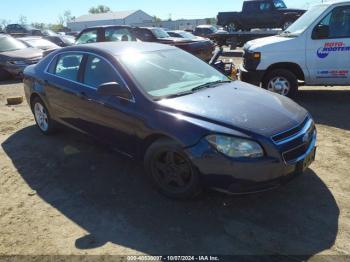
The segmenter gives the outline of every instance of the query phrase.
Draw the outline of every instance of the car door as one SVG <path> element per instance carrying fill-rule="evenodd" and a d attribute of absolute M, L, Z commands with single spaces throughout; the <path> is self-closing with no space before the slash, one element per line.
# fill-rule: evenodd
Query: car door
<path fill-rule="evenodd" d="M 136 110 L 134 100 L 117 97 L 110 97 L 102 96 L 97 93 L 97 89 L 101 84 L 113 82 L 117 82 L 125 88 L 129 90 L 116 69 L 107 59 L 97 55 L 89 54 L 84 63 L 84 69 L 80 80 L 83 84 L 81 92 L 82 96 L 77 109 L 80 120 L 80 124 L 79 128 L 90 134 L 121 152 L 130 155 L 134 155 L 135 143 L 135 128 L 137 121 L 134 117 Z"/>
<path fill-rule="evenodd" d="M 55 118 L 60 121 L 74 128 L 80 129 L 80 118 L 77 110 L 81 105 L 81 91 L 82 93 L 81 85 L 78 81 L 79 74 L 83 59 L 84 54 L 77 52 L 66 52 L 56 56 L 51 62 L 46 72 L 45 87 L 45 91 L 49 105 Z"/>
<path fill-rule="evenodd" d="M 256 18 L 258 22 L 259 27 L 263 28 L 266 27 L 274 27 L 274 23 L 272 18 L 273 18 L 272 14 L 273 10 L 273 6 L 271 2 L 269 1 L 261 1 L 259 5 L 260 10 L 258 19 Z"/>
<path fill-rule="evenodd" d="M 306 47 L 307 66 L 310 73 L 310 84 L 333 85 L 346 85 L 350 83 L 350 5 L 346 5 L 333 8 L 315 27 L 311 36 L 307 38 Z M 319 33 L 322 28 L 323 33 Z"/>

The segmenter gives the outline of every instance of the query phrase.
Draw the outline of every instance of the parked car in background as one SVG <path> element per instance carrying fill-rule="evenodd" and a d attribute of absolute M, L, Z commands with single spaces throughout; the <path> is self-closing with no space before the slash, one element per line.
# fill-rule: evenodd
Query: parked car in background
<path fill-rule="evenodd" d="M 132 28 L 128 26 L 110 26 L 106 25 L 108 26 L 100 26 L 87 28 L 80 32 L 80 33 L 76 38 L 76 44 L 82 44 L 100 42 L 107 42 L 111 41 L 115 42 L 122 41 L 135 41 L 137 40 Z"/>
<path fill-rule="evenodd" d="M 45 51 L 48 50 L 54 50 L 60 48 L 59 46 L 53 43 L 48 40 L 44 39 L 41 37 L 22 37 L 17 39 L 25 44 L 29 47 L 40 49 Z"/>
<path fill-rule="evenodd" d="M 240 70 L 242 80 L 256 85 L 260 85 L 264 88 L 282 95 L 293 97 L 297 94 L 299 83 L 310 86 L 325 86 L 350 85 L 350 1 L 329 1 L 315 6 L 311 8 L 299 19 L 280 35 L 271 37 L 258 39 L 247 43 L 244 47 L 244 60 Z"/>
<path fill-rule="evenodd" d="M 29 65 L 36 64 L 42 57 L 42 50 L 34 48 L 29 48 L 25 44 L 9 35 L 0 34 L 0 80 L 5 80 L 11 77 L 11 76 L 16 77 L 21 76 L 23 71 L 25 67 Z"/>
<path fill-rule="evenodd" d="M 209 41 L 200 41 L 190 40 L 182 38 L 178 38 L 170 37 L 167 32 L 160 28 L 144 28 L 125 26 L 110 26 L 106 26 L 92 27 L 83 30 L 78 36 L 76 40 L 76 44 L 82 44 L 100 42 L 107 42 L 112 41 L 116 42 L 125 41 L 136 41 L 138 40 L 146 42 L 156 42 L 166 44 L 174 45 L 193 54 L 202 59 L 208 61 L 211 59 L 213 51 L 215 46 L 213 42 Z"/>
<path fill-rule="evenodd" d="M 211 25 L 198 25 L 193 32 L 194 35 L 202 37 L 206 37 L 217 32 L 217 28 Z"/>
<path fill-rule="evenodd" d="M 245 0 L 243 4 L 242 12 L 220 12 L 217 17 L 217 24 L 226 28 L 230 31 L 240 31 L 238 30 L 249 31 L 255 28 L 280 28 L 285 29 L 288 27 L 304 13 L 305 13 L 305 10 L 299 9 L 292 9 L 288 8 L 282 0 Z"/>
<path fill-rule="evenodd" d="M 238 81 L 232 81 L 206 63 L 184 51 L 172 46 L 149 43 L 121 41 L 117 43 L 100 43 L 81 45 L 59 49 L 46 57 L 37 65 L 26 67 L 24 74 L 25 94 L 39 129 L 43 134 L 51 134 L 55 128 L 55 123 L 61 123 L 105 142 L 117 151 L 136 160 L 143 160 L 145 168 L 150 179 L 159 191 L 172 198 L 191 198 L 200 193 L 202 187 L 208 187 L 231 193 L 242 193 L 255 192 L 275 188 L 305 171 L 315 158 L 316 129 L 313 120 L 306 110 L 287 98 Z"/>
<path fill-rule="evenodd" d="M 135 28 L 134 31 L 137 38 L 143 41 L 148 42 L 154 42 L 166 44 L 173 45 L 186 51 L 196 56 L 205 61 L 209 61 L 212 57 L 215 46 L 213 42 L 209 40 L 205 41 L 199 40 L 176 37 L 171 37 L 165 30 L 161 28 L 151 27 L 144 27 L 140 28 Z"/>
<path fill-rule="evenodd" d="M 30 25 L 12 24 L 10 24 L 6 26 L 5 30 L 7 34 L 18 36 L 42 36 L 41 30 L 38 29 Z"/>
<path fill-rule="evenodd" d="M 212 25 L 200 25 L 196 27 L 193 33 L 194 35 L 202 37 L 208 38 L 211 36 L 209 35 L 218 34 L 227 34 L 228 32 L 224 30 L 220 29 L 220 30 L 216 27 Z"/>
<path fill-rule="evenodd" d="M 198 40 L 198 41 L 202 40 L 206 40 L 205 38 L 197 36 L 196 37 L 193 33 L 182 30 L 173 30 L 171 31 L 166 31 L 171 37 L 184 38 L 184 39 L 193 40 Z"/>
<path fill-rule="evenodd" d="M 44 38 L 61 47 L 64 47 L 74 45 L 75 41 L 75 38 L 71 36 L 66 35 L 62 35 L 58 34 L 51 30 L 42 30 L 43 38 Z"/>

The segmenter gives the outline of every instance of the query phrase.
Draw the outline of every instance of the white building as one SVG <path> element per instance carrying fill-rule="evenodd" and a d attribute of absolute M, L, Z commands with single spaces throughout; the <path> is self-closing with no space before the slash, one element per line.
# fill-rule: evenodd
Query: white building
<path fill-rule="evenodd" d="M 142 25 L 138 25 L 138 23 L 136 26 L 160 27 L 165 28 L 171 30 L 184 30 L 188 29 L 192 30 L 196 28 L 196 26 L 200 25 L 204 25 L 208 23 L 207 19 L 178 19 L 180 20 L 176 20 L 166 21 L 168 20 L 160 21 L 156 21 L 143 23 Z"/>
<path fill-rule="evenodd" d="M 80 31 L 86 28 L 95 26 L 104 25 L 124 25 L 137 26 L 145 24 L 150 24 L 154 22 L 154 18 L 141 10 L 134 10 L 130 11 L 111 12 L 98 14 L 91 14 L 85 15 L 78 17 L 74 20 L 68 23 L 67 26 L 69 28 L 73 31 Z"/>

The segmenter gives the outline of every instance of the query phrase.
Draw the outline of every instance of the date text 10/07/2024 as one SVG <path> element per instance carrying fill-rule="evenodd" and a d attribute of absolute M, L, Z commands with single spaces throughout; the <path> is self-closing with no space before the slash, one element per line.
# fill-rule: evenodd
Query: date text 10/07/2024
<path fill-rule="evenodd" d="M 127 261 L 220 261 L 219 257 L 215 256 L 128 256 L 127 259 Z"/>

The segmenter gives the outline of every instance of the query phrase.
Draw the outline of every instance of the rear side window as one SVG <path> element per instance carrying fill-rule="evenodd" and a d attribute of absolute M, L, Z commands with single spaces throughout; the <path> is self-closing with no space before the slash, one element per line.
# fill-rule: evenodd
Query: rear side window
<path fill-rule="evenodd" d="M 97 35 L 98 33 L 96 28 L 95 30 L 91 30 L 83 32 L 77 40 L 76 43 L 79 44 L 93 43 L 97 42 Z"/>
<path fill-rule="evenodd" d="M 260 3 L 260 7 L 259 5 L 261 11 L 267 11 L 271 9 L 271 4 L 268 2 L 264 2 Z"/>
<path fill-rule="evenodd" d="M 136 39 L 132 34 L 127 28 L 107 28 L 105 31 L 105 40 L 114 42 L 115 41 L 136 41 Z"/>
<path fill-rule="evenodd" d="M 81 62 L 83 58 L 83 54 L 79 54 L 69 53 L 70 54 L 66 54 L 60 55 L 58 59 L 56 65 L 55 72 L 54 74 L 58 76 L 69 80 L 76 81 L 78 80 L 78 74 Z"/>
<path fill-rule="evenodd" d="M 102 84 L 110 82 L 119 82 L 117 77 L 117 73 L 115 71 L 112 66 L 103 59 L 92 55 L 89 55 L 87 61 L 84 74 L 84 84 L 85 84 L 91 87 L 96 88 Z"/>

